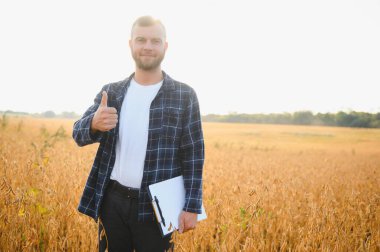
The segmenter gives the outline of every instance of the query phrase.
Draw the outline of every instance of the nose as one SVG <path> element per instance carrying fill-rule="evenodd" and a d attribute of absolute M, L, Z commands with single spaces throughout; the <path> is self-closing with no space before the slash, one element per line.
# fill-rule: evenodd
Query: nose
<path fill-rule="evenodd" d="M 146 43 L 145 43 L 143 48 L 146 50 L 152 50 L 153 48 L 152 42 L 149 40 L 147 40 Z"/>

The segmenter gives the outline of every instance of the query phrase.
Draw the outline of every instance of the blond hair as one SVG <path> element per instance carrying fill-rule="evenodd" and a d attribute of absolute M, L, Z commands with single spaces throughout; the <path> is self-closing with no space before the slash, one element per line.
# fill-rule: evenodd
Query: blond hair
<path fill-rule="evenodd" d="M 144 27 L 151 26 L 157 24 L 161 26 L 163 30 L 165 40 L 166 38 L 166 31 L 165 27 L 160 20 L 156 19 L 151 16 L 141 16 L 133 23 L 131 31 L 131 39 L 133 35 L 133 31 L 136 26 Z"/>

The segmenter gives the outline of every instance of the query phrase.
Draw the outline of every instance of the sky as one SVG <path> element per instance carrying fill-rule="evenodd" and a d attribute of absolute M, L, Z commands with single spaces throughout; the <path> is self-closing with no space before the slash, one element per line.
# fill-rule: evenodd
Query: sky
<path fill-rule="evenodd" d="M 166 27 L 169 46 L 161 68 L 172 77 L 193 87 L 197 93 L 202 114 L 253 113 L 279 113 L 306 110 L 323 113 L 354 110 L 375 113 L 380 111 L 380 1 L 321 0 L 317 1 L 296 0 L 259 1 L 247 0 L 226 1 L 220 0 L 166 1 L 74 1 L 21 0 L 17 1 L 1 1 L 0 6 L 0 110 L 8 110 L 39 113 L 49 110 L 56 112 L 71 111 L 81 114 L 90 106 L 103 85 L 125 79 L 135 70 L 128 43 L 131 25 L 138 16 L 151 15 L 161 20 Z"/>

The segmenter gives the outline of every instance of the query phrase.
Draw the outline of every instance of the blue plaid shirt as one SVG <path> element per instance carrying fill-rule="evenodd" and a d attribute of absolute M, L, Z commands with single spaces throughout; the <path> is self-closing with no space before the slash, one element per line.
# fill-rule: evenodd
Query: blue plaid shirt
<path fill-rule="evenodd" d="M 155 219 L 147 190 L 148 185 L 178 176 L 183 175 L 186 194 L 183 210 L 195 213 L 201 213 L 202 199 L 202 175 L 204 160 L 204 144 L 200 113 L 198 101 L 195 91 L 188 85 L 176 81 L 163 72 L 164 77 L 163 84 L 151 104 L 149 120 L 148 140 L 142 181 L 139 196 L 138 221 L 151 221 Z M 78 207 L 78 211 L 91 217 L 97 222 L 104 193 L 110 180 L 110 176 L 115 162 L 116 152 L 115 148 L 118 138 L 119 124 L 113 129 L 106 132 L 98 132 L 93 135 L 90 131 L 90 126 L 94 115 L 100 103 L 103 89 L 108 93 L 108 106 L 116 108 L 120 121 L 120 112 L 122 103 L 131 80 L 133 73 L 130 77 L 118 82 L 105 85 L 95 98 L 92 106 L 87 109 L 82 118 L 75 122 L 73 128 L 73 138 L 80 147 L 97 142 L 100 144 L 82 196 Z"/>

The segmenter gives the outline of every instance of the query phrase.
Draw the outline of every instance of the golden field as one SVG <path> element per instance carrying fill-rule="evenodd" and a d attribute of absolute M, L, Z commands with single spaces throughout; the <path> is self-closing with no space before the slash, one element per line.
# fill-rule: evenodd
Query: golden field
<path fill-rule="evenodd" d="M 204 133 L 206 148 L 206 160 L 204 170 L 204 203 L 208 218 L 198 224 L 197 228 L 182 235 L 175 233 L 174 238 L 176 251 L 380 251 L 380 130 L 303 126 L 204 123 Z M 8 123 L 0 123 L 0 251 L 97 251 L 97 224 L 91 219 L 77 212 L 77 206 L 97 149 L 97 144 L 79 148 L 71 137 L 73 120 L 55 119 L 40 119 L 25 117 L 8 117 Z"/>

